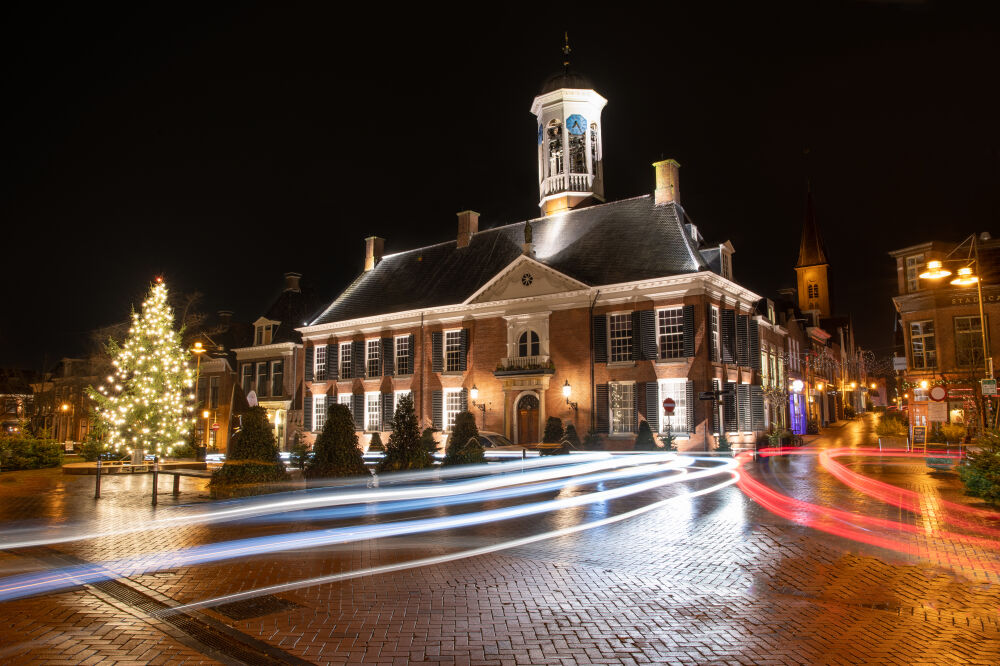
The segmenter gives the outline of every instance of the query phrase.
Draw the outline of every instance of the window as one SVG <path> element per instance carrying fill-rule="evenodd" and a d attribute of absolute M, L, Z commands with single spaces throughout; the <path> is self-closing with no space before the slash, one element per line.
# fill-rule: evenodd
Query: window
<path fill-rule="evenodd" d="M 518 357 L 536 356 L 540 354 L 540 343 L 538 334 L 533 329 L 522 333 L 518 340 Z"/>
<path fill-rule="evenodd" d="M 596 123 L 591 123 L 590 128 L 590 142 L 591 164 L 591 173 L 596 174 L 598 161 L 598 129 Z"/>
<path fill-rule="evenodd" d="M 919 276 L 920 268 L 924 261 L 924 254 L 919 254 L 906 257 L 905 262 L 906 271 L 907 289 L 908 293 L 920 290 L 920 283 Z"/>
<path fill-rule="evenodd" d="M 338 404 L 346 406 L 353 415 L 353 402 L 351 393 L 340 393 L 338 396 Z"/>
<path fill-rule="evenodd" d="M 768 360 L 768 355 L 766 351 L 762 349 L 761 354 L 761 382 L 762 386 L 768 386 L 770 380 Z"/>
<path fill-rule="evenodd" d="M 569 140 L 570 152 L 570 169 L 571 173 L 582 174 L 588 173 L 586 163 L 586 134 L 584 129 L 580 129 L 579 133 L 575 133 L 571 124 Z"/>
<path fill-rule="evenodd" d="M 451 432 L 454 427 L 457 414 L 465 410 L 466 406 L 462 404 L 462 389 L 445 389 L 444 398 L 444 404 L 445 430 Z"/>
<path fill-rule="evenodd" d="M 931 368 L 936 367 L 936 351 L 933 320 L 911 321 L 910 328 L 912 367 L 916 369 Z"/>
<path fill-rule="evenodd" d="M 208 383 L 208 377 L 199 379 L 197 386 L 197 396 L 196 401 L 198 405 L 202 405 L 206 404 L 207 393 Z"/>
<path fill-rule="evenodd" d="M 711 343 L 715 360 L 721 360 L 720 335 L 720 312 L 719 307 L 713 305 L 711 308 Z"/>
<path fill-rule="evenodd" d="M 728 252 L 724 251 L 721 251 L 721 262 L 722 276 L 728 279 L 732 279 L 731 266 L 731 258 Z"/>
<path fill-rule="evenodd" d="M 340 364 L 340 372 L 339 376 L 342 378 L 349 378 L 353 376 L 352 369 L 352 346 L 350 342 L 345 343 L 341 343 L 339 348 Z"/>
<path fill-rule="evenodd" d="M 381 375 L 381 344 L 380 339 L 372 339 L 366 341 L 366 373 L 368 377 L 377 377 Z"/>
<path fill-rule="evenodd" d="M 320 431 L 324 428 L 327 412 L 327 395 L 313 395 L 313 431 Z"/>
<path fill-rule="evenodd" d="M 257 346 L 270 344 L 272 339 L 273 325 L 271 324 L 264 324 L 256 326 L 255 337 L 255 344 Z"/>
<path fill-rule="evenodd" d="M 981 321 L 979 316 L 954 317 L 956 365 L 960 367 L 968 367 L 972 368 L 983 365 L 983 350 Z"/>
<path fill-rule="evenodd" d="M 327 349 L 326 345 L 319 345 L 314 348 L 314 371 L 313 376 L 315 381 L 322 381 L 326 380 Z"/>
<path fill-rule="evenodd" d="M 560 121 L 553 119 L 549 124 L 547 131 L 548 148 L 549 176 L 555 176 L 563 173 L 563 148 L 562 125 Z"/>
<path fill-rule="evenodd" d="M 669 417 L 672 433 L 687 432 L 688 426 L 686 380 L 682 379 L 659 381 L 659 389 L 658 404 L 662 405 L 663 400 L 670 396 L 675 402 L 674 414 Z M 660 432 L 666 432 L 668 417 L 661 412 L 663 416 L 660 420 Z"/>
<path fill-rule="evenodd" d="M 634 418 L 634 383 L 609 383 L 609 400 L 611 412 L 610 424 L 612 433 L 632 433 Z"/>
<path fill-rule="evenodd" d="M 394 345 L 395 355 L 395 373 L 397 376 L 402 375 L 409 375 L 413 373 L 413 369 L 410 365 L 409 349 L 410 345 L 410 335 L 396 336 Z"/>
<path fill-rule="evenodd" d="M 366 396 L 366 410 L 365 429 L 368 431 L 381 431 L 381 394 L 378 392 L 369 392 L 365 394 Z"/>
<path fill-rule="evenodd" d="M 284 393 L 283 378 L 283 360 L 276 360 L 271 362 L 271 396 L 282 396 Z"/>
<path fill-rule="evenodd" d="M 210 392 L 209 394 L 210 408 L 214 409 L 218 408 L 219 401 L 220 379 L 218 376 L 212 376 L 210 382 Z"/>
<path fill-rule="evenodd" d="M 770 385 L 773 389 L 778 386 L 779 373 L 778 372 L 777 358 L 772 350 L 769 356 L 770 360 L 770 377 L 771 381 Z"/>
<path fill-rule="evenodd" d="M 807 286 L 807 295 L 809 299 L 815 299 L 819 298 L 819 288 L 818 284 L 814 282 L 810 282 Z"/>
<path fill-rule="evenodd" d="M 672 309 L 659 310 L 657 314 L 658 322 L 658 342 L 659 358 L 664 359 L 673 359 L 683 357 L 683 308 L 670 308 Z"/>
<path fill-rule="evenodd" d="M 242 389 L 244 394 L 248 394 L 252 390 L 253 376 L 254 369 L 252 364 L 248 363 L 242 366 Z"/>
<path fill-rule="evenodd" d="M 256 391 L 258 396 L 267 396 L 268 362 L 257 362 L 257 380 Z"/>
<path fill-rule="evenodd" d="M 632 322 L 631 313 L 609 315 L 609 326 L 610 362 L 620 362 L 632 360 Z"/>
<path fill-rule="evenodd" d="M 775 309 L 773 303 L 769 302 L 767 306 L 767 315 L 768 321 L 772 324 L 776 324 Z"/>
<path fill-rule="evenodd" d="M 461 370 L 461 356 L 462 330 L 445 331 L 445 343 L 444 347 L 445 361 L 444 366 L 446 372 L 456 372 Z"/>

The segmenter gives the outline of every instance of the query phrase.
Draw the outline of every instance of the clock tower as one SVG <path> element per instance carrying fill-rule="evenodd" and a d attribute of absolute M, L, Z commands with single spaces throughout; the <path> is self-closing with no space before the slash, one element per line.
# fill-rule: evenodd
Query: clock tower
<path fill-rule="evenodd" d="M 569 57 L 570 49 L 567 36 L 563 51 L 564 56 L 562 70 L 546 80 L 532 104 L 531 111 L 537 118 L 537 134 L 540 205 L 541 212 L 546 215 L 564 211 L 596 201 L 604 202 L 603 171 L 603 146 L 601 138 L 601 113 L 607 102 L 584 76 L 570 69 Z"/>

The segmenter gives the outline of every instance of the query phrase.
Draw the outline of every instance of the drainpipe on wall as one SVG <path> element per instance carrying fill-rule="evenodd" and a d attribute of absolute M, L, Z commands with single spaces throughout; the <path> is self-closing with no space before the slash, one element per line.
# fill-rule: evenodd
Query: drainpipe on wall
<path fill-rule="evenodd" d="M 418 412 L 418 421 L 421 425 L 421 432 L 423 429 L 423 407 L 425 395 L 424 386 L 425 388 L 425 366 L 423 354 L 424 336 L 424 312 L 421 312 L 420 334 L 420 404 Z M 418 358 L 416 355 L 416 349 L 414 359 Z"/>
<path fill-rule="evenodd" d="M 593 333 L 593 315 L 594 309 L 600 290 L 597 290 L 590 305 L 588 323 L 590 324 L 589 329 L 590 371 L 591 401 L 591 430 L 596 430 L 596 397 L 595 374 L 594 344 Z"/>

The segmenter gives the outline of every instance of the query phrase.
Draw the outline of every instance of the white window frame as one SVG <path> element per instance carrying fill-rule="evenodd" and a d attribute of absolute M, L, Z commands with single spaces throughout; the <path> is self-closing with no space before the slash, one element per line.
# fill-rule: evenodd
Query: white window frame
<path fill-rule="evenodd" d="M 371 432 L 381 431 L 381 406 L 381 392 L 365 392 L 365 418 L 364 423 L 366 431 Z"/>
<path fill-rule="evenodd" d="M 327 349 L 326 345 L 318 345 L 314 347 L 314 360 L 313 377 L 315 381 L 323 381 L 327 379 L 326 370 L 328 360 L 327 357 Z"/>
<path fill-rule="evenodd" d="M 352 370 L 349 374 L 353 377 L 354 362 L 351 342 L 341 342 L 338 347 L 338 361 L 339 377 L 343 379 L 346 377 L 344 370 L 345 365 L 349 363 Z"/>
<path fill-rule="evenodd" d="M 609 432 L 613 435 L 617 435 L 632 434 L 632 429 L 635 418 L 635 393 L 636 387 L 634 381 L 621 381 L 619 382 L 609 382 L 608 386 L 609 426 Z M 624 392 L 621 394 L 629 397 L 625 405 L 615 408 L 614 401 L 616 391 L 615 387 L 619 387 Z M 624 429 L 616 428 L 616 421 L 615 414 L 616 408 L 624 413 L 619 417 L 619 422 L 624 423 Z M 627 416 L 627 420 L 623 420 Z M 626 392 L 625 387 L 628 387 Z"/>
<path fill-rule="evenodd" d="M 919 276 L 920 268 L 924 261 L 924 253 L 907 256 L 904 261 L 906 276 L 906 293 L 912 293 L 920 290 L 920 281 Z"/>
<path fill-rule="evenodd" d="M 337 397 L 337 404 L 343 405 L 347 407 L 353 418 L 353 394 L 348 392 L 340 392 Z"/>
<path fill-rule="evenodd" d="M 267 392 L 269 380 L 269 363 L 266 361 L 260 361 L 255 364 L 255 368 L 256 374 L 254 384 L 256 394 L 261 397 L 267 397 L 268 393 Z M 261 370 L 264 370 L 263 392 L 261 389 Z"/>
<path fill-rule="evenodd" d="M 241 388 L 245 394 L 249 394 L 250 391 L 253 390 L 255 381 L 255 364 L 251 362 L 243 363 L 242 369 L 241 382 Z"/>
<path fill-rule="evenodd" d="M 412 375 L 415 370 L 411 367 L 407 368 L 408 371 L 404 373 L 400 371 L 401 359 L 409 366 L 410 360 L 409 355 L 410 335 L 399 335 L 394 337 L 394 346 L 395 376 L 405 376 Z M 401 345 L 399 341 L 405 341 L 406 353 L 400 354 Z"/>
<path fill-rule="evenodd" d="M 379 338 L 365 339 L 365 376 L 369 378 L 381 376 L 381 341 Z M 378 363 L 377 372 L 371 372 L 372 368 L 371 366 L 372 362 Z"/>
<path fill-rule="evenodd" d="M 327 394 L 313 395 L 313 431 L 318 432 L 322 431 L 326 419 L 327 409 Z"/>
<path fill-rule="evenodd" d="M 634 339 L 634 331 L 632 331 L 632 311 L 616 312 L 607 314 L 607 329 L 608 363 L 623 363 L 632 362 L 632 358 Z M 627 358 L 622 358 L 616 357 L 614 345 L 614 340 L 625 339 L 625 336 L 614 337 L 613 333 L 614 321 L 617 318 L 623 318 L 627 325 L 628 335 Z"/>
<path fill-rule="evenodd" d="M 270 374 L 268 379 L 271 389 L 271 397 L 279 397 L 284 395 L 284 359 L 279 359 L 277 360 L 272 360 L 270 364 Z M 282 383 L 278 386 L 279 392 L 273 391 L 276 387 L 274 382 L 276 375 L 275 368 L 279 366 L 280 363 L 282 370 L 281 375 Z"/>
<path fill-rule="evenodd" d="M 443 389 L 442 404 L 442 415 L 444 431 L 449 433 L 454 429 L 455 419 L 458 413 L 464 410 L 461 404 L 461 398 L 462 388 L 448 388 Z M 450 405 L 450 400 L 454 399 L 457 395 L 457 407 L 453 409 Z"/>
<path fill-rule="evenodd" d="M 462 328 L 450 329 L 443 331 L 442 347 L 444 372 L 460 372 L 461 360 Z M 449 337 L 456 342 L 452 343 L 456 345 L 454 349 L 454 366 L 449 361 Z"/>
<path fill-rule="evenodd" d="M 660 360 L 671 360 L 684 358 L 684 333 L 683 306 L 664 308 L 656 310 L 657 342 L 657 355 Z M 670 320 L 665 322 L 665 317 Z"/>
<path fill-rule="evenodd" d="M 688 408 L 687 401 L 687 379 L 683 378 L 661 379 L 657 382 L 658 395 L 658 405 L 661 405 L 661 416 L 659 426 L 659 433 L 667 433 L 667 417 L 662 412 L 662 404 L 664 399 L 669 396 L 675 401 L 675 409 L 671 419 L 673 435 L 678 439 L 685 439 L 689 438 L 687 412 Z"/>
<path fill-rule="evenodd" d="M 711 344 L 714 351 L 714 355 L 717 362 L 721 361 L 721 353 L 720 316 L 720 307 L 715 305 L 711 305 L 710 326 Z"/>
<path fill-rule="evenodd" d="M 400 399 L 405 395 L 412 395 L 412 390 L 407 389 L 405 390 L 398 390 L 394 391 L 393 406 L 393 415 L 398 408 Z"/>

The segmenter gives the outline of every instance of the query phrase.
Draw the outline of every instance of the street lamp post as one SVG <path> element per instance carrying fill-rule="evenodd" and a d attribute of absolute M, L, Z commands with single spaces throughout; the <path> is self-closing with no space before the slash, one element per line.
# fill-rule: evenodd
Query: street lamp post
<path fill-rule="evenodd" d="M 196 371 L 195 393 L 196 401 L 198 403 L 198 397 L 200 377 L 200 364 L 201 356 L 207 351 L 201 341 L 196 341 L 193 345 L 191 352 L 195 354 L 197 358 Z M 205 414 L 206 424 L 206 428 L 204 440 L 206 441 L 205 450 L 207 450 L 207 441 L 208 413 L 206 410 Z M 196 458 L 204 460 L 204 457 L 196 454 Z"/>

